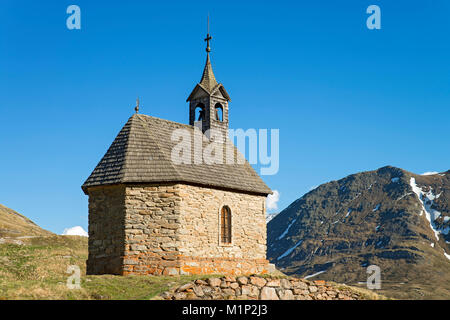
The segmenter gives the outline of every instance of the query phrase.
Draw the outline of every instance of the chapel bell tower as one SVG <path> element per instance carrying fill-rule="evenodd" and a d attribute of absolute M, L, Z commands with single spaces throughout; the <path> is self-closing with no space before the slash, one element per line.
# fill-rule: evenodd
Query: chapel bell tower
<path fill-rule="evenodd" d="M 187 99 L 189 103 L 189 125 L 200 127 L 203 133 L 210 129 L 220 130 L 225 137 L 228 133 L 229 123 L 228 110 L 228 102 L 231 101 L 230 98 L 223 85 L 217 82 L 214 75 L 210 59 L 210 41 L 212 38 L 209 33 L 209 18 L 208 20 L 208 30 L 207 37 L 204 39 L 207 43 L 206 53 L 207 52 L 206 62 L 201 80 L 195 87 Z"/>

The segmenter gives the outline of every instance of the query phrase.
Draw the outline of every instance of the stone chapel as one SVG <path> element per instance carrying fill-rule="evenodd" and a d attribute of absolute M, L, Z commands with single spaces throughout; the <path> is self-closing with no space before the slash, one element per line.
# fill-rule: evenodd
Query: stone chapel
<path fill-rule="evenodd" d="M 116 274 L 120 275 L 137 274 L 169 275 L 218 273 L 235 275 L 267 272 L 269 266 L 266 257 L 266 231 L 265 204 L 266 197 L 271 191 L 228 138 L 230 97 L 222 84 L 216 81 L 210 59 L 210 36 L 208 32 L 206 62 L 201 79 L 187 99 L 189 103 L 189 125 L 170 121 L 138 113 L 139 103 L 134 115 L 130 117 L 90 176 L 81 188 L 89 198 L 89 252 L 87 267 L 87 274 Z M 228 147 L 232 156 L 241 161 L 207 163 L 199 161 L 194 139 L 188 149 L 193 150 L 192 154 L 182 154 L 183 162 L 173 161 L 173 150 L 179 141 L 173 141 L 173 134 L 176 129 L 194 135 L 199 132 L 201 146 L 215 144 Z M 223 138 L 215 139 L 210 133 L 215 130 L 223 133 Z"/>

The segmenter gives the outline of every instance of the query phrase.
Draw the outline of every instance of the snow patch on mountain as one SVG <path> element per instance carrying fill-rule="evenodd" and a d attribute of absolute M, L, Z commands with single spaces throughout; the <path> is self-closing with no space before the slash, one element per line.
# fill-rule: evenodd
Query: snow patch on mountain
<path fill-rule="evenodd" d="M 267 213 L 266 216 L 266 223 L 268 223 L 278 215 L 280 213 Z"/>
<path fill-rule="evenodd" d="M 302 243 L 302 240 L 299 241 L 292 247 L 287 250 L 281 255 L 276 259 L 279 260 L 290 254 L 290 253 Z"/>
<path fill-rule="evenodd" d="M 427 172 L 420 174 L 425 176 L 430 175 L 434 175 L 439 174 L 439 172 L 435 172 L 433 171 L 431 172 Z"/>
<path fill-rule="evenodd" d="M 411 194 L 413 194 L 413 192 L 409 192 L 407 193 L 406 193 L 401 196 L 397 199 L 395 200 L 398 201 L 402 199 Z"/>
<path fill-rule="evenodd" d="M 325 270 L 321 271 L 318 272 L 304 277 L 305 280 L 316 276 L 325 272 L 327 271 Z"/>
<path fill-rule="evenodd" d="M 420 188 L 417 185 L 414 177 L 411 177 L 410 182 L 411 187 L 413 191 L 417 196 L 422 206 L 423 210 L 422 212 L 425 212 L 426 217 L 429 222 L 437 240 L 439 240 L 439 234 L 447 235 L 450 231 L 450 227 L 442 228 L 438 228 L 434 222 L 438 218 L 442 215 L 440 212 L 432 208 L 434 200 L 439 198 L 441 194 L 436 195 L 432 192 L 432 188 L 430 187 L 428 192 L 425 192 Z"/>
<path fill-rule="evenodd" d="M 286 235 L 289 231 L 289 230 L 293 224 L 297 220 L 296 218 L 292 220 L 292 221 L 285 230 L 277 239 L 278 240 L 280 240 L 286 236 Z"/>

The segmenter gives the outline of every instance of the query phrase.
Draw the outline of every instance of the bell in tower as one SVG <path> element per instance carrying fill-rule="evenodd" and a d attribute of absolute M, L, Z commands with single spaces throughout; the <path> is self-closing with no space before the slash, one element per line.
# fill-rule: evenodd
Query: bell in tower
<path fill-rule="evenodd" d="M 205 40 L 207 43 L 206 53 L 207 52 L 206 62 L 201 80 L 195 87 L 188 98 L 190 114 L 189 119 L 189 124 L 201 128 L 202 132 L 209 130 L 220 130 L 224 136 L 227 135 L 229 125 L 228 116 L 228 102 L 231 101 L 229 96 L 222 84 L 218 83 L 214 75 L 210 59 L 210 41 L 212 38 L 209 33 L 209 20 L 208 22 L 208 32 Z"/>

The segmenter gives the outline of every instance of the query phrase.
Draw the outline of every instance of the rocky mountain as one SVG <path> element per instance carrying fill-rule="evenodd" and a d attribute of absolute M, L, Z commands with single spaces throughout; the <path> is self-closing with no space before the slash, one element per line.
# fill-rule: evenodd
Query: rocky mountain
<path fill-rule="evenodd" d="M 266 215 L 266 223 L 268 223 L 275 217 L 280 213 L 269 213 L 267 214 Z"/>
<path fill-rule="evenodd" d="M 4 241 L 8 238 L 12 238 L 28 236 L 46 236 L 53 235 L 53 233 L 43 229 L 26 217 L 20 214 L 15 211 L 4 206 L 0 204 L 0 240 Z"/>
<path fill-rule="evenodd" d="M 419 175 L 397 168 L 388 166 L 372 171 L 354 174 L 340 180 L 326 183 L 307 193 L 281 212 L 268 223 L 268 259 L 285 273 L 298 276 L 332 281 L 365 287 L 368 276 L 367 266 L 374 265 L 379 266 L 381 273 L 381 293 L 396 298 L 412 298 L 416 299 L 441 298 L 450 299 L 450 172 Z"/>

